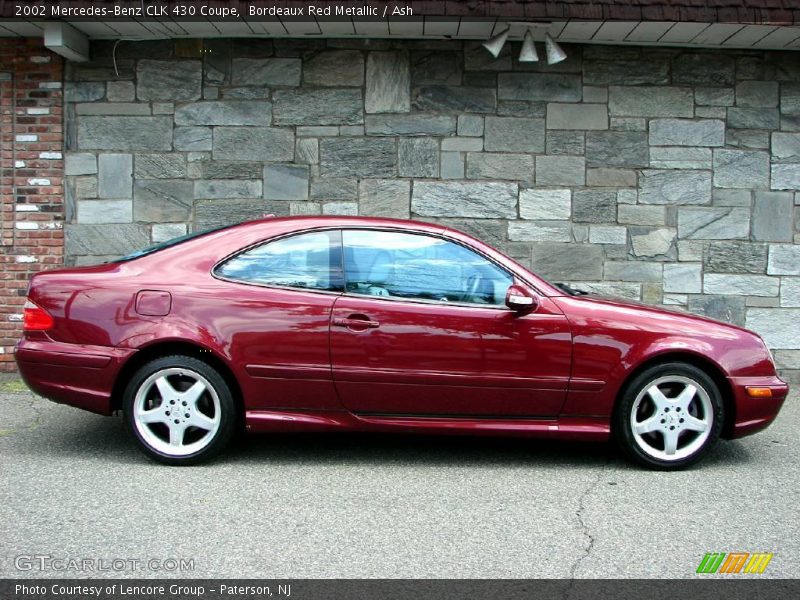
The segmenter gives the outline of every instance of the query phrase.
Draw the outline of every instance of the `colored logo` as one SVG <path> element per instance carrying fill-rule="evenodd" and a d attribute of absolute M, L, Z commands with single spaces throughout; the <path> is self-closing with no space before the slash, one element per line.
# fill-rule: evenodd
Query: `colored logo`
<path fill-rule="evenodd" d="M 706 553 L 701 562 L 697 568 L 696 573 L 701 574 L 712 574 L 716 573 L 725 574 L 738 574 L 742 573 L 759 574 L 764 573 L 773 556 L 773 553 L 758 553 L 735 552 L 731 553 Z"/>

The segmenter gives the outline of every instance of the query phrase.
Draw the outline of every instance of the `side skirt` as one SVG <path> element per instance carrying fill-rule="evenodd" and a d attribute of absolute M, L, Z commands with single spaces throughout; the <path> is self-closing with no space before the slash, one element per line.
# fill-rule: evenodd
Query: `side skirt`
<path fill-rule="evenodd" d="M 531 419 L 519 418 L 507 419 L 491 417 L 457 417 L 402 415 L 358 415 L 345 411 L 310 412 L 306 411 L 257 410 L 246 412 L 246 425 L 249 432 L 291 432 L 336 431 L 391 432 L 468 435 L 487 435 L 547 438 L 589 441 L 604 441 L 609 438 L 610 430 L 608 419 L 600 417 L 566 417 L 555 419 Z"/>

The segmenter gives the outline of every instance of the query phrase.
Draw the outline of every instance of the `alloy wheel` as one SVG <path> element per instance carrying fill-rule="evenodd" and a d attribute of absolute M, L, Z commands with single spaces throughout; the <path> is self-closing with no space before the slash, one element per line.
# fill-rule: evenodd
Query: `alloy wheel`
<path fill-rule="evenodd" d="M 647 455 L 656 459 L 669 462 L 681 460 L 690 456 L 703 446 L 711 433 L 714 423 L 714 411 L 708 391 L 697 381 L 688 377 L 676 375 L 667 375 L 650 381 L 640 391 L 633 402 L 630 413 L 630 425 L 633 439 L 639 448 Z"/>
<path fill-rule="evenodd" d="M 143 441 L 153 449 L 168 456 L 179 457 L 196 453 L 207 447 L 213 440 L 220 426 L 222 414 L 219 395 L 212 384 L 200 374 L 190 369 L 173 367 L 158 370 L 151 375 L 138 387 L 133 403 L 133 423 Z"/>

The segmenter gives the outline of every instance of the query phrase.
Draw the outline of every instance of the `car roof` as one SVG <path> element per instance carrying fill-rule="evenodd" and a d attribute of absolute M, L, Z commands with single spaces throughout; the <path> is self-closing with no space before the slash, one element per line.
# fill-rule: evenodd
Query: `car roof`
<path fill-rule="evenodd" d="M 361 227 L 397 229 L 425 233 L 442 233 L 447 228 L 442 225 L 399 219 L 369 217 L 316 215 L 314 216 L 268 217 L 212 229 L 175 244 L 153 252 L 144 252 L 141 256 L 131 257 L 135 260 L 145 259 L 149 262 L 159 262 L 162 258 L 171 260 L 178 256 L 195 256 L 201 265 L 208 259 L 219 260 L 232 253 L 271 238 L 318 229 Z"/>
<path fill-rule="evenodd" d="M 393 218 L 338 215 L 305 215 L 301 216 L 281 217 L 268 217 L 243 222 L 233 227 L 243 227 L 261 224 L 271 225 L 290 224 L 297 225 L 296 230 L 318 226 L 326 226 L 331 227 L 361 225 L 374 227 L 379 226 L 407 229 L 421 229 L 429 231 L 441 231 L 445 226 L 426 222 L 407 219 Z"/>
<path fill-rule="evenodd" d="M 189 241 L 186 245 L 191 246 L 205 239 L 216 241 L 222 245 L 234 240 L 240 247 L 259 242 L 264 239 L 309 230 L 324 228 L 342 228 L 353 227 L 386 228 L 429 233 L 440 233 L 447 229 L 444 225 L 440 225 L 403 219 L 373 217 L 316 215 L 312 216 L 270 217 L 244 222 L 211 232 Z"/>

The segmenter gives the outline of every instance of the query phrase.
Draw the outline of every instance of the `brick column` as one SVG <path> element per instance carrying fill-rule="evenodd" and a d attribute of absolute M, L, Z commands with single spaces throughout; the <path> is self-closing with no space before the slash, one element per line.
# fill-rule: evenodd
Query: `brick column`
<path fill-rule="evenodd" d="M 21 314 L 29 277 L 36 272 L 63 264 L 64 239 L 62 227 L 64 216 L 63 181 L 63 60 L 45 48 L 40 39 L 0 38 L 0 371 L 14 371 L 13 346 L 21 332 Z"/>

